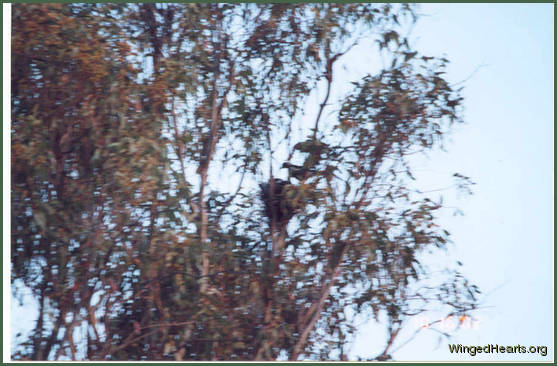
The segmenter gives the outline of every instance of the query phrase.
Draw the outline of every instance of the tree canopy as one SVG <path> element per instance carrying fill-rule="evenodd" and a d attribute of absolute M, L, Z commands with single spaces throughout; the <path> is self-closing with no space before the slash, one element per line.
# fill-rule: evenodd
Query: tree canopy
<path fill-rule="evenodd" d="M 13 359 L 164 360 L 211 360 L 346 359 L 346 346 L 355 333 L 352 314 L 369 314 L 384 323 L 388 341 L 380 360 L 390 357 L 390 349 L 405 321 L 439 303 L 448 314 L 464 315 L 475 308 L 478 291 L 458 271 L 448 268 L 442 279 L 421 261 L 421 253 L 446 250 L 450 234 L 435 223 L 442 204 L 411 188 L 412 168 L 408 156 L 440 146 L 449 127 L 461 121 L 461 93 L 443 77 L 447 59 L 418 54 L 403 34 L 404 25 L 417 19 L 411 4 L 322 4 L 14 4 L 12 10 L 11 238 L 12 290 L 17 297 L 19 282 L 31 289 L 38 306 L 38 318 L 29 339 L 18 340 Z M 350 63 L 351 50 L 362 43 L 387 65 L 357 80 L 339 102 L 331 98 L 341 60 Z M 314 117 L 303 116 L 311 95 L 321 98 Z"/>

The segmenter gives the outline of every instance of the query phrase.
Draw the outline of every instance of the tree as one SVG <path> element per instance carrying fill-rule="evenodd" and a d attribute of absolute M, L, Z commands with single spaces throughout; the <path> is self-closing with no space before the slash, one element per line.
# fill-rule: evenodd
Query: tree
<path fill-rule="evenodd" d="M 432 274 L 419 258 L 424 251 L 445 249 L 450 235 L 435 224 L 436 214 L 443 206 L 409 188 L 411 169 L 407 155 L 437 147 L 453 122 L 459 122 L 461 96 L 442 76 L 447 60 L 419 55 L 400 34 L 401 24 L 416 18 L 411 4 L 208 4 L 46 5 L 14 4 L 12 50 L 12 289 L 16 293 L 20 282 L 31 288 L 39 304 L 39 315 L 31 339 L 21 342 L 13 358 L 116 360 L 148 359 L 203 360 L 345 359 L 344 347 L 355 331 L 344 309 L 384 318 L 389 340 L 380 358 L 387 358 L 404 321 L 426 310 L 434 301 L 445 306 L 449 314 L 466 314 L 475 308 L 478 290 L 455 270 L 434 287 L 425 285 Z M 390 66 L 358 81 L 337 105 L 330 100 L 338 67 L 357 43 L 374 45 Z M 300 122 L 308 97 L 321 90 L 325 94 L 310 128 Z M 290 210 L 280 219 L 270 210 L 276 203 Z M 288 171 L 289 182 L 277 180 L 281 167 Z M 227 185 L 220 184 L 218 173 L 232 177 Z M 340 354 L 328 352 L 332 343 Z"/>

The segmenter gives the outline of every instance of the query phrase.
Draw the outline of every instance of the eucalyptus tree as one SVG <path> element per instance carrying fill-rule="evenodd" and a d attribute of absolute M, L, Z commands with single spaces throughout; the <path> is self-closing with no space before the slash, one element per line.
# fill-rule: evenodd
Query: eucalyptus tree
<path fill-rule="evenodd" d="M 24 282 L 38 300 L 39 316 L 32 334 L 15 349 L 14 358 L 117 360 L 145 359 L 206 360 L 347 359 L 346 347 L 355 334 L 353 314 L 371 314 L 386 325 L 387 343 L 378 359 L 387 359 L 405 321 L 429 309 L 435 303 L 444 305 L 449 314 L 464 315 L 475 308 L 478 290 L 457 272 L 448 270 L 445 277 L 431 286 L 432 274 L 420 258 L 421 253 L 446 249 L 450 234 L 435 224 L 442 205 L 412 189 L 409 156 L 439 146 L 450 127 L 461 120 L 461 95 L 442 75 L 448 60 L 419 54 L 403 34 L 406 25 L 416 20 L 415 8 L 408 4 L 325 4 L 95 4 L 49 5 L 14 4 L 12 50 L 12 280 L 14 292 Z M 363 46 L 386 63 L 382 70 L 371 70 L 342 95 L 335 94 L 341 62 L 351 66 L 354 49 Z M 308 101 L 315 96 L 322 98 L 309 117 Z"/>

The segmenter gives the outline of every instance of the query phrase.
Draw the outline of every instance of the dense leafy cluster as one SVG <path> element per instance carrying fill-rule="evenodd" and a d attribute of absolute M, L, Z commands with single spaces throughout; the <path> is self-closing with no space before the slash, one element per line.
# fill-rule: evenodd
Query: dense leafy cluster
<path fill-rule="evenodd" d="M 405 180 L 412 176 L 406 155 L 435 147 L 453 122 L 459 121 L 461 97 L 442 76 L 446 60 L 418 55 L 399 34 L 402 24 L 415 18 L 411 5 L 375 4 L 13 4 L 12 18 L 11 232 L 12 290 L 15 296 L 23 286 L 31 289 L 39 313 L 30 336 L 16 339 L 12 358 L 42 360 L 211 360 L 346 359 L 346 345 L 354 334 L 353 319 L 345 315 L 347 309 L 384 318 L 388 342 L 380 357 L 385 359 L 405 319 L 425 311 L 434 302 L 447 306 L 448 312 L 463 314 L 475 308 L 477 290 L 457 272 L 446 276 L 434 287 L 422 285 L 433 276 L 419 258 L 424 251 L 445 248 L 449 235 L 434 223 L 441 205 L 412 191 Z M 391 66 L 357 81 L 337 106 L 329 100 L 339 60 L 346 60 L 357 43 L 373 44 Z M 311 125 L 300 123 L 308 97 L 317 90 L 326 92 Z M 274 178 L 287 171 L 289 182 Z"/>

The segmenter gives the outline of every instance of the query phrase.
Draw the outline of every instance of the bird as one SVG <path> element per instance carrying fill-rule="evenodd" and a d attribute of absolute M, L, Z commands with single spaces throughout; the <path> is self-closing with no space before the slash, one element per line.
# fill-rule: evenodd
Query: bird
<path fill-rule="evenodd" d="M 304 181 L 312 176 L 314 172 L 314 170 L 306 167 L 297 165 L 288 162 L 284 162 L 286 163 L 283 163 L 282 168 L 284 168 L 288 169 L 289 174 L 289 178 L 291 177 L 296 179 L 300 181 Z"/>

